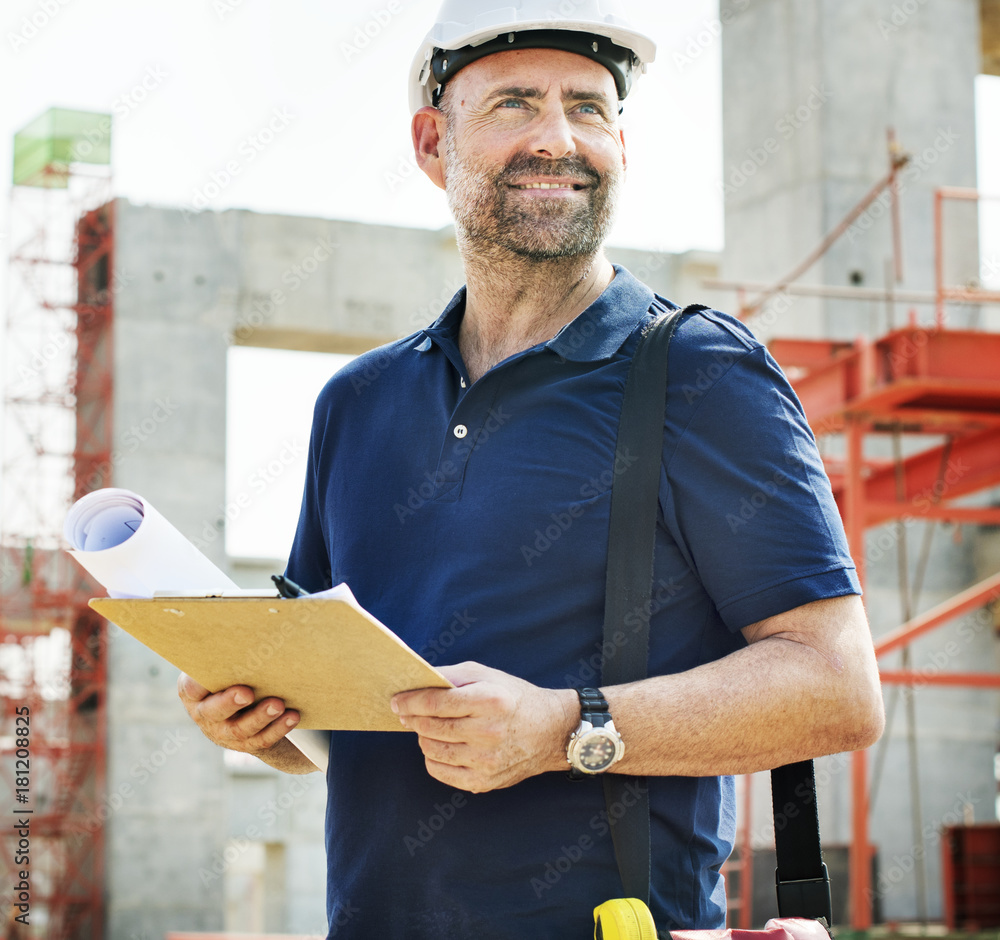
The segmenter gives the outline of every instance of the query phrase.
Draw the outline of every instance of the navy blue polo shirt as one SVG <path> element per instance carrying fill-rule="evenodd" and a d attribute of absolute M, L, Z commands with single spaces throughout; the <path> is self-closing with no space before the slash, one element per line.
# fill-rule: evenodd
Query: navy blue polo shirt
<path fill-rule="evenodd" d="M 302 511 L 287 574 L 312 592 L 346 581 L 362 604 L 434 665 L 475 660 L 546 687 L 576 687 L 599 682 L 610 489 L 615 474 L 634 458 L 614 448 L 627 367 L 644 323 L 670 305 L 620 267 L 605 293 L 551 340 L 508 358 L 471 384 L 456 343 L 466 295 L 461 290 L 431 327 L 360 357 L 333 376 L 317 400 Z M 811 432 L 789 384 L 765 349 L 740 322 L 712 310 L 687 316 L 671 347 L 650 632 L 650 674 L 677 673 L 743 648 L 741 627 L 812 601 L 860 591 L 840 521 Z M 331 743 L 327 818 L 328 904 L 332 936 L 347 937 L 553 938 L 590 936 L 594 905 L 622 894 L 600 780 L 571 781 L 562 773 L 544 773 L 507 789 L 478 795 L 456 790 L 429 777 L 414 734 L 336 732 Z M 716 928 L 724 923 L 724 886 L 719 871 L 735 837 L 731 778 L 651 778 L 653 909 L 658 927 Z"/>

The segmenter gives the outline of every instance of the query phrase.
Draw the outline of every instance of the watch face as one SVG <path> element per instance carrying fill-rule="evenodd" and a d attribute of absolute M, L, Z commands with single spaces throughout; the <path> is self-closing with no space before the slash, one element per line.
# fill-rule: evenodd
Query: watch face
<path fill-rule="evenodd" d="M 583 742 L 579 752 L 579 760 L 584 769 L 591 772 L 599 772 L 612 764 L 616 754 L 616 748 L 614 740 L 605 732 L 598 732 L 596 728 Z"/>

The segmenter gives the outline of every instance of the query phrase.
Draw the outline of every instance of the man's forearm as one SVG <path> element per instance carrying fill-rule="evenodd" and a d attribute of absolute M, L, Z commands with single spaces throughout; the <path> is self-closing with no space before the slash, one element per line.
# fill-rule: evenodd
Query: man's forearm
<path fill-rule="evenodd" d="M 318 771 L 319 768 L 285 737 L 271 747 L 251 752 L 256 757 L 270 766 L 289 774 L 305 774 Z"/>
<path fill-rule="evenodd" d="M 626 753 L 614 771 L 627 774 L 699 776 L 755 772 L 820 755 L 869 747 L 880 735 L 883 723 L 882 700 L 867 625 L 858 621 L 860 601 L 851 612 L 847 602 L 840 605 L 849 621 L 827 646 L 815 647 L 795 639 L 793 633 L 769 636 L 725 658 L 679 674 L 655 677 L 618 687 L 603 687 L 616 726 L 626 742 Z"/>

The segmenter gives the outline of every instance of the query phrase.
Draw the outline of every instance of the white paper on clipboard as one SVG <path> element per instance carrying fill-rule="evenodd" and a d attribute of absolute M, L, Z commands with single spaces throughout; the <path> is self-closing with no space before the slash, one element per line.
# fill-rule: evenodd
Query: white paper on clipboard
<path fill-rule="evenodd" d="M 115 598 L 151 598 L 158 594 L 212 596 L 244 592 L 148 502 L 138 494 L 123 488 L 104 488 L 85 495 L 71 507 L 64 523 L 64 535 L 71 546 L 70 555 Z M 329 731 L 293 730 L 286 737 L 325 774 L 328 760 Z"/>

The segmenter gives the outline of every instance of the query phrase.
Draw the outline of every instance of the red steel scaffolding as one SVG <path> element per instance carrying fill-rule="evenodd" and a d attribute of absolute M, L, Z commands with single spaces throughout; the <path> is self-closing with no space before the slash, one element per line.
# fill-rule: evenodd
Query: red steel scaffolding
<path fill-rule="evenodd" d="M 103 937 L 104 828 L 102 812 L 106 763 L 106 693 L 105 624 L 86 604 L 99 590 L 62 551 L 62 522 L 72 499 L 110 482 L 111 429 L 113 218 L 109 158 L 110 116 L 52 109 L 15 137 L 14 185 L 11 200 L 10 288 L 5 330 L 4 417 L 0 551 L 0 781 L 25 828 L 18 834 L 5 822 L 0 829 L 0 869 L 3 873 L 2 938 L 80 940 Z"/>
<path fill-rule="evenodd" d="M 898 174 L 908 161 L 890 133 L 890 170 L 792 273 L 771 285 L 708 280 L 705 286 L 737 291 L 741 318 L 752 317 L 779 294 L 930 305 L 934 309 L 933 325 L 920 326 L 912 309 L 906 326 L 873 341 L 861 336 L 852 342 L 794 339 L 772 339 L 768 348 L 790 377 L 818 441 L 840 436 L 846 444 L 846 457 L 825 460 L 862 583 L 865 577 L 866 529 L 894 521 L 900 526 L 914 517 L 928 521 L 1000 526 L 1000 508 L 962 501 L 1000 484 L 1000 333 L 953 329 L 947 326 L 947 307 L 954 304 L 981 306 L 1000 303 L 1000 291 L 984 289 L 978 284 L 951 285 L 946 282 L 944 206 L 949 199 L 972 203 L 984 198 L 973 189 L 941 188 L 934 195 L 935 291 L 804 285 L 795 283 L 882 194 L 888 192 L 891 209 L 894 281 L 902 281 L 901 240 L 897 193 Z M 905 622 L 875 642 L 877 658 L 903 649 L 903 668 L 879 672 L 883 683 L 912 689 L 930 685 L 1000 689 L 1000 673 L 928 671 L 910 668 L 907 647 L 913 640 L 954 619 L 1000 600 L 1000 574 L 995 574 L 919 616 L 912 611 L 912 590 L 904 600 Z M 850 925 L 856 930 L 867 930 L 872 924 L 871 848 L 868 829 L 870 787 L 867 752 L 852 754 L 852 839 L 850 859 Z M 869 455 L 865 444 L 879 436 L 891 438 L 894 458 L 878 460 Z M 922 439 L 933 443 L 904 457 L 902 438 L 911 444 Z"/>

